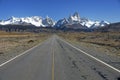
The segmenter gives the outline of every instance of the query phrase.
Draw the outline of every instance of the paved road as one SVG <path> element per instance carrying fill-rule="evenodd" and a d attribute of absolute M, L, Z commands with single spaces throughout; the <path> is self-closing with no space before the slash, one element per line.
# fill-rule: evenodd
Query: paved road
<path fill-rule="evenodd" d="M 31 50 L 20 56 L 6 63 L 0 67 L 0 80 L 120 80 L 120 79 L 118 79 L 120 76 L 120 72 L 118 72 L 115 70 L 97 61 L 86 55 L 74 48 L 67 44 L 58 37 L 59 36 L 54 35 L 49 39 L 45 41 L 45 42 Z"/>

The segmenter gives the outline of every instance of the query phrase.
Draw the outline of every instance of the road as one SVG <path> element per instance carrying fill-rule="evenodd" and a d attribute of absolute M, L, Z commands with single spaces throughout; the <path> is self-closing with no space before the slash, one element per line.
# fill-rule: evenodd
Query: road
<path fill-rule="evenodd" d="M 120 76 L 120 72 L 117 71 L 102 63 L 98 61 L 83 53 L 83 52 L 76 49 L 67 44 L 66 41 L 60 39 L 58 36 L 54 35 L 43 43 L 36 47 L 15 58 L 7 62 L 2 64 L 0 67 L 0 80 L 120 80 L 119 78 Z"/>

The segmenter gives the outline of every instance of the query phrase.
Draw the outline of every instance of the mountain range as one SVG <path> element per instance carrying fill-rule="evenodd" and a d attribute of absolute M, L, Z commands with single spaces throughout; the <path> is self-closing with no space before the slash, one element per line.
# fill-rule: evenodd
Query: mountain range
<path fill-rule="evenodd" d="M 81 29 L 91 28 L 89 29 L 91 29 L 103 27 L 110 24 L 109 22 L 105 21 L 99 21 L 95 20 L 95 21 L 85 18 L 81 18 L 79 14 L 76 12 L 74 14 L 69 16 L 68 18 L 64 18 L 57 21 L 55 21 L 51 18 L 47 16 L 46 18 L 43 18 L 39 16 L 27 17 L 17 18 L 19 17 L 12 17 L 6 20 L 0 20 L 0 25 L 33 25 L 37 27 L 50 27 L 61 28 L 65 27 L 66 28 Z"/>

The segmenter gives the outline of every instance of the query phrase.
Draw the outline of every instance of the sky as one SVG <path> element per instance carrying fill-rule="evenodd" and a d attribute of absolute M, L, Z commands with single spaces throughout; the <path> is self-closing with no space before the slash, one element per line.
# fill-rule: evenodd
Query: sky
<path fill-rule="evenodd" d="M 63 18 L 65 17 L 67 18 L 75 12 L 78 12 L 80 15 L 80 17 L 84 17 L 88 18 L 92 20 L 105 20 L 111 22 L 120 22 L 120 0 L 0 0 L 0 20 L 4 20 L 11 17 L 11 16 L 20 17 L 35 16 L 39 16 L 44 17 L 48 16 L 54 19 L 54 20 L 58 20 Z"/>

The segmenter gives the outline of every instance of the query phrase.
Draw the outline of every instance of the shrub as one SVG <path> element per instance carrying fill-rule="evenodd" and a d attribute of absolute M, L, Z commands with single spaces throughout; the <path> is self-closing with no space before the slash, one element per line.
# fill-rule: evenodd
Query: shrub
<path fill-rule="evenodd" d="M 2 52 L 0 52 L 0 54 L 5 54 Z"/>
<path fill-rule="evenodd" d="M 35 41 L 33 40 L 29 40 L 28 43 L 33 43 Z"/>

